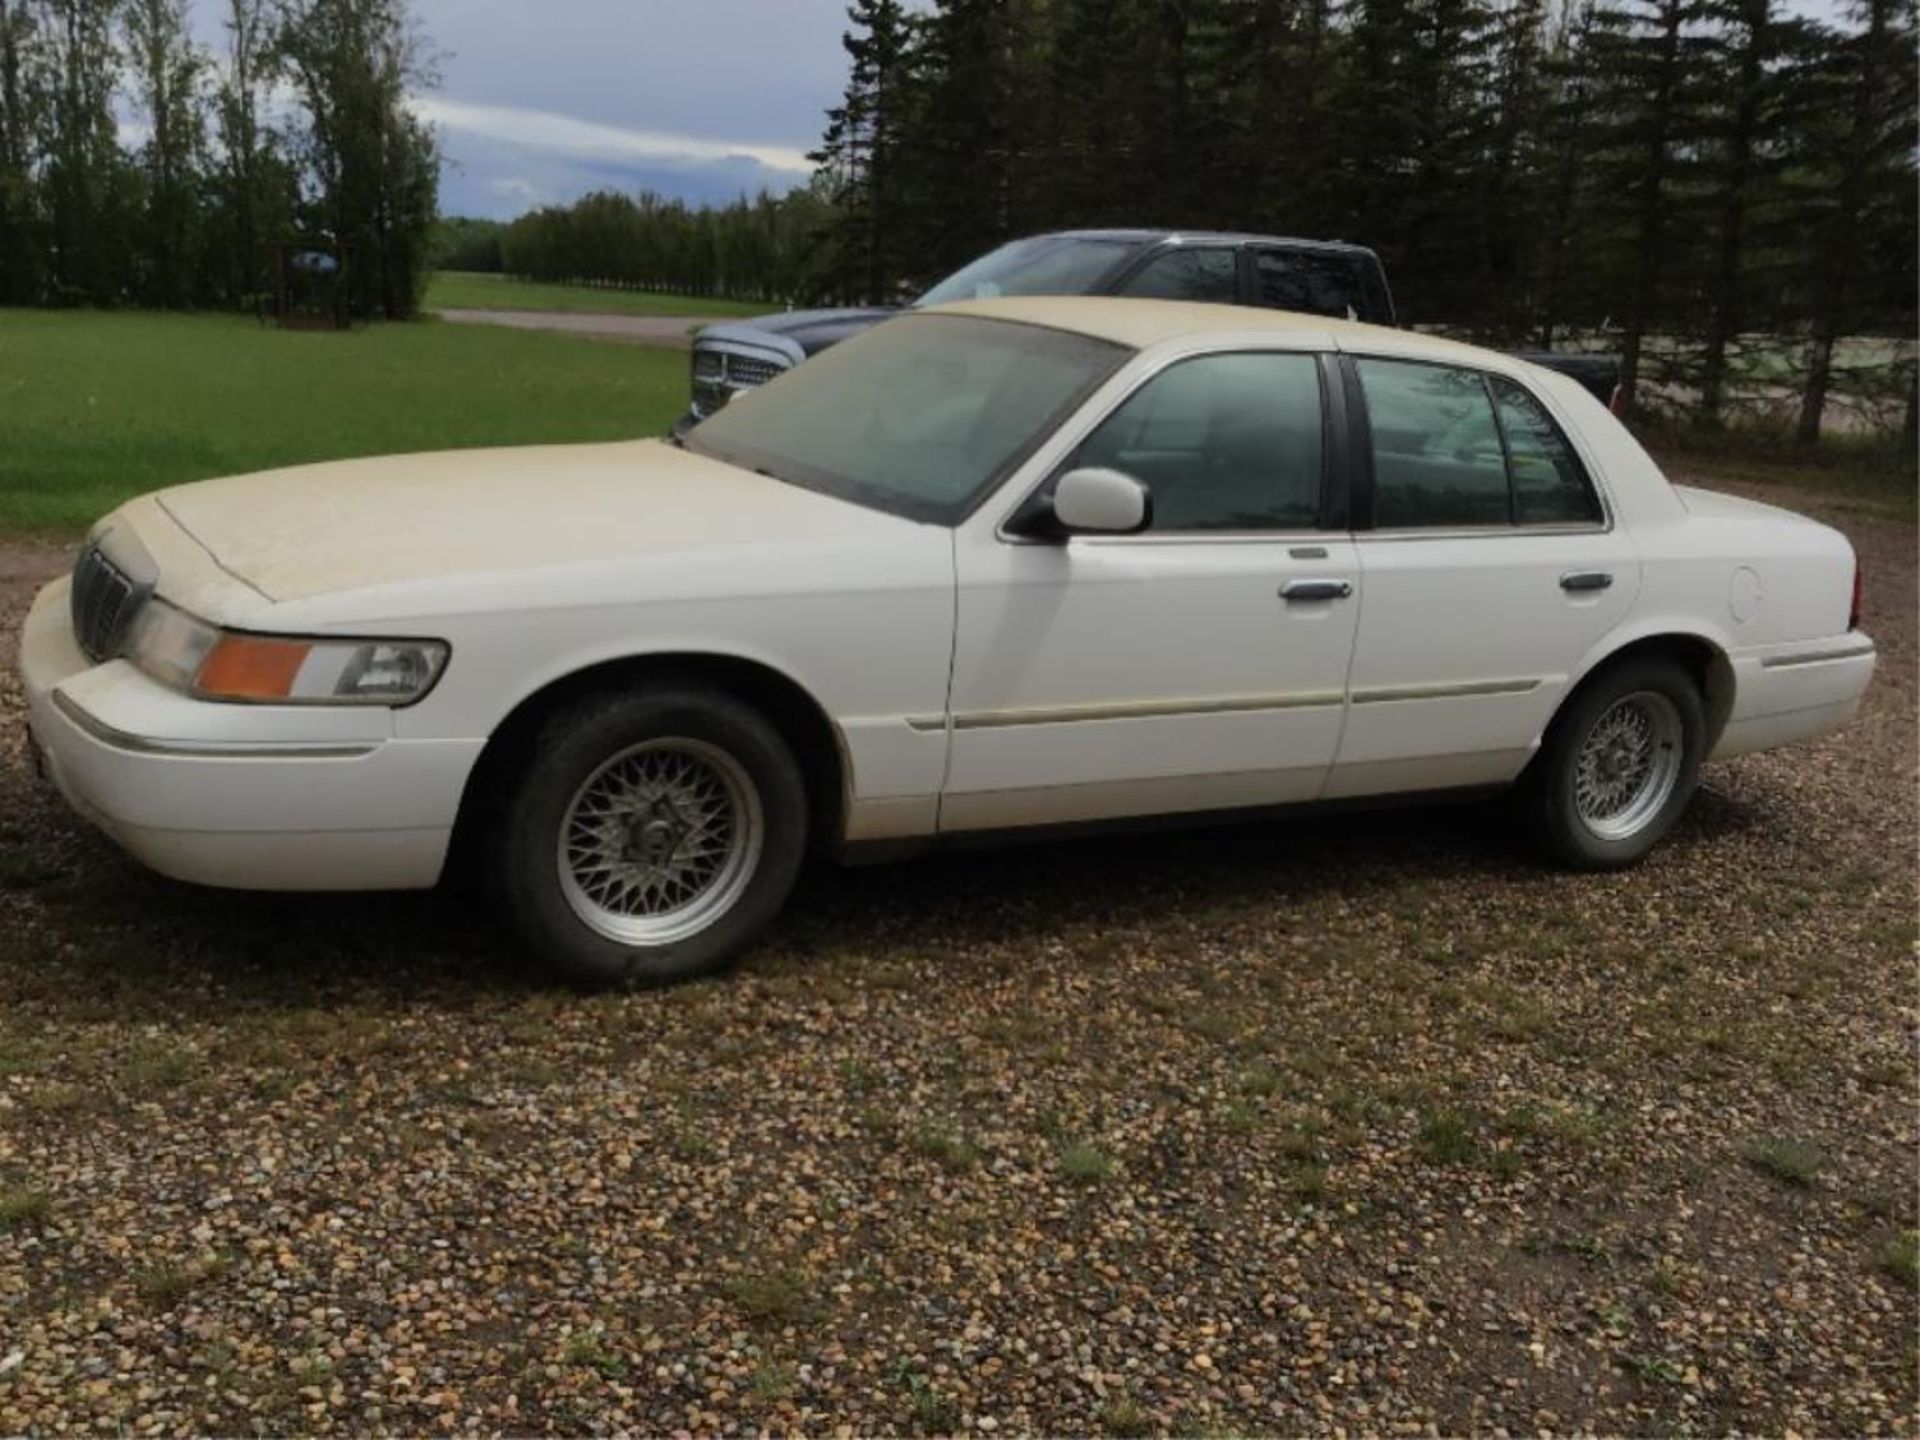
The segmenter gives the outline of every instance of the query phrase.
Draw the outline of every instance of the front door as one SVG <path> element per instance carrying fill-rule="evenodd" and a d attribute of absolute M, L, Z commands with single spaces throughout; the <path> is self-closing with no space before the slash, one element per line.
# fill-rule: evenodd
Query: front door
<path fill-rule="evenodd" d="M 1162 368 L 1110 411 L 1054 473 L 1080 465 L 1118 468 L 1146 484 L 1154 500 L 1153 524 L 1140 535 L 1043 544 L 1006 536 L 990 522 L 959 532 L 956 651 L 948 721 L 952 734 L 940 828 L 953 831 L 1311 800 L 1320 793 L 1338 745 L 1359 595 L 1354 546 L 1346 532 L 1324 530 L 1327 465 L 1320 358 L 1301 352 L 1247 351 L 1190 357 Z"/>
<path fill-rule="evenodd" d="M 1366 595 L 1356 637 L 1348 721 L 1328 795 L 1347 796 L 1504 783 L 1518 775 L 1568 687 L 1571 669 L 1630 611 L 1639 586 L 1639 563 L 1628 538 L 1609 518 L 1577 454 L 1539 397 L 1512 378 L 1454 366 L 1360 357 L 1351 362 L 1370 444 L 1360 463 L 1371 468 L 1371 528 L 1357 531 L 1357 560 Z"/>

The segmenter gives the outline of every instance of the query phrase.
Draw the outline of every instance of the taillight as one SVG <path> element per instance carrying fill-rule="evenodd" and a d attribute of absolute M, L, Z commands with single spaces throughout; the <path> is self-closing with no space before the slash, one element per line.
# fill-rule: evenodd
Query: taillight
<path fill-rule="evenodd" d="M 1854 567 L 1848 626 L 1849 630 L 1857 630 L 1860 626 L 1862 606 L 1863 579 L 1861 566 L 1856 555 Z"/>
<path fill-rule="evenodd" d="M 1609 413 L 1617 418 L 1623 415 L 1625 408 L 1625 392 L 1623 386 L 1616 384 L 1611 390 L 1607 406 Z"/>

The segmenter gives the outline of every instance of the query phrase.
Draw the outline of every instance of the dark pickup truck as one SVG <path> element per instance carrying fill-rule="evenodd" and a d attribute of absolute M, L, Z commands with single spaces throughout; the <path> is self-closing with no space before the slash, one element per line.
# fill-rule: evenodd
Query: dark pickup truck
<path fill-rule="evenodd" d="M 1012 241 L 943 279 L 907 307 L 919 308 L 956 300 L 1026 295 L 1111 295 L 1249 305 L 1390 325 L 1397 319 L 1382 263 L 1373 251 L 1360 245 L 1227 233 L 1130 229 L 1058 232 Z M 680 434 L 720 407 L 735 393 L 764 383 L 819 352 L 899 312 L 892 307 L 870 307 L 793 311 L 704 327 L 693 340 L 690 407 L 674 428 Z M 1569 374 L 1605 404 L 1613 402 L 1618 363 L 1607 357 L 1525 353 L 1520 358 Z"/>

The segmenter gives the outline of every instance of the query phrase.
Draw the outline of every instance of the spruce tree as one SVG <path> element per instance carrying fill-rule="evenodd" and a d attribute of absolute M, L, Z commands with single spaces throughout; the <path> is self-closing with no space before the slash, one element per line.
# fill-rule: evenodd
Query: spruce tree
<path fill-rule="evenodd" d="M 1708 114 L 1704 182 L 1709 195 L 1710 252 L 1705 277 L 1705 317 L 1698 376 L 1700 419 L 1713 426 L 1721 422 L 1727 398 L 1729 351 L 1738 339 L 1747 309 L 1750 260 L 1749 234 L 1766 176 L 1765 140 L 1776 119 L 1774 59 L 1777 44 L 1773 0 L 1708 0 L 1707 16 L 1715 28 L 1708 59 L 1721 78 Z"/>
<path fill-rule="evenodd" d="M 1808 276 L 1810 334 L 1796 434 L 1803 445 L 1819 440 L 1835 377 L 1837 341 L 1852 328 L 1891 318 L 1911 335 L 1915 238 L 1913 160 L 1915 10 L 1913 0 L 1852 0 L 1846 15 L 1856 30 L 1831 34 L 1824 54 L 1809 76 L 1816 95 L 1804 134 L 1810 179 L 1806 182 L 1804 269 Z"/>
<path fill-rule="evenodd" d="M 1696 193 L 1694 171 L 1702 137 L 1701 109 L 1707 75 L 1700 0 L 1624 0 L 1614 8 L 1597 11 L 1587 39 L 1596 81 L 1587 132 L 1593 155 L 1587 179 L 1594 192 L 1588 215 L 1594 228 L 1588 242 L 1600 247 L 1604 259 L 1598 277 L 1607 287 L 1606 301 L 1619 317 L 1620 389 L 1623 409 L 1630 414 L 1643 401 L 1642 388 L 1649 372 L 1649 339 L 1658 339 L 1684 320 L 1682 291 L 1676 280 L 1694 268 L 1699 231 L 1690 203 Z"/>
<path fill-rule="evenodd" d="M 849 77 L 842 104 L 829 110 L 825 137 L 812 158 L 828 175 L 839 211 L 833 230 L 840 290 L 850 297 L 876 302 L 889 296 L 910 266 L 898 220 L 909 189 L 906 142 L 914 91 L 917 28 L 901 0 L 855 0 L 846 13 L 850 27 L 841 40 L 851 63 Z"/>

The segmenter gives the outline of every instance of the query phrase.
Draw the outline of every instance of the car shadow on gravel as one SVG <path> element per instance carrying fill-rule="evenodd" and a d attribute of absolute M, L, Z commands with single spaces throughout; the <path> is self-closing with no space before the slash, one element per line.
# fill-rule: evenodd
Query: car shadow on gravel
<path fill-rule="evenodd" d="M 1582 878 L 1554 870 L 1527 847 L 1509 806 L 1496 801 L 1405 806 L 1031 841 L 934 853 L 882 866 L 811 865 L 769 940 L 741 968 L 806 963 L 839 955 L 940 954 L 959 967 L 978 948 L 1037 944 L 1060 932 L 1093 929 L 1197 933 L 1313 905 L 1331 892 L 1357 907 L 1382 906 L 1437 888 L 1582 884 Z M 14 1003 L 33 1000 L 67 1016 L 156 1010 L 179 1018 L 215 1020 L 239 1011 L 393 1004 L 454 1010 L 501 1003 L 550 985 L 516 952 L 481 884 L 463 872 L 432 892 L 342 895 L 253 894 L 202 889 L 151 875 L 83 826 L 47 808 L 23 825 L 0 826 L 0 895 L 24 921 L 0 945 L 12 962 L 0 970 L 0 996 Z M 1704 789 L 1675 840 L 1684 845 L 1756 823 L 1750 807 Z"/>

